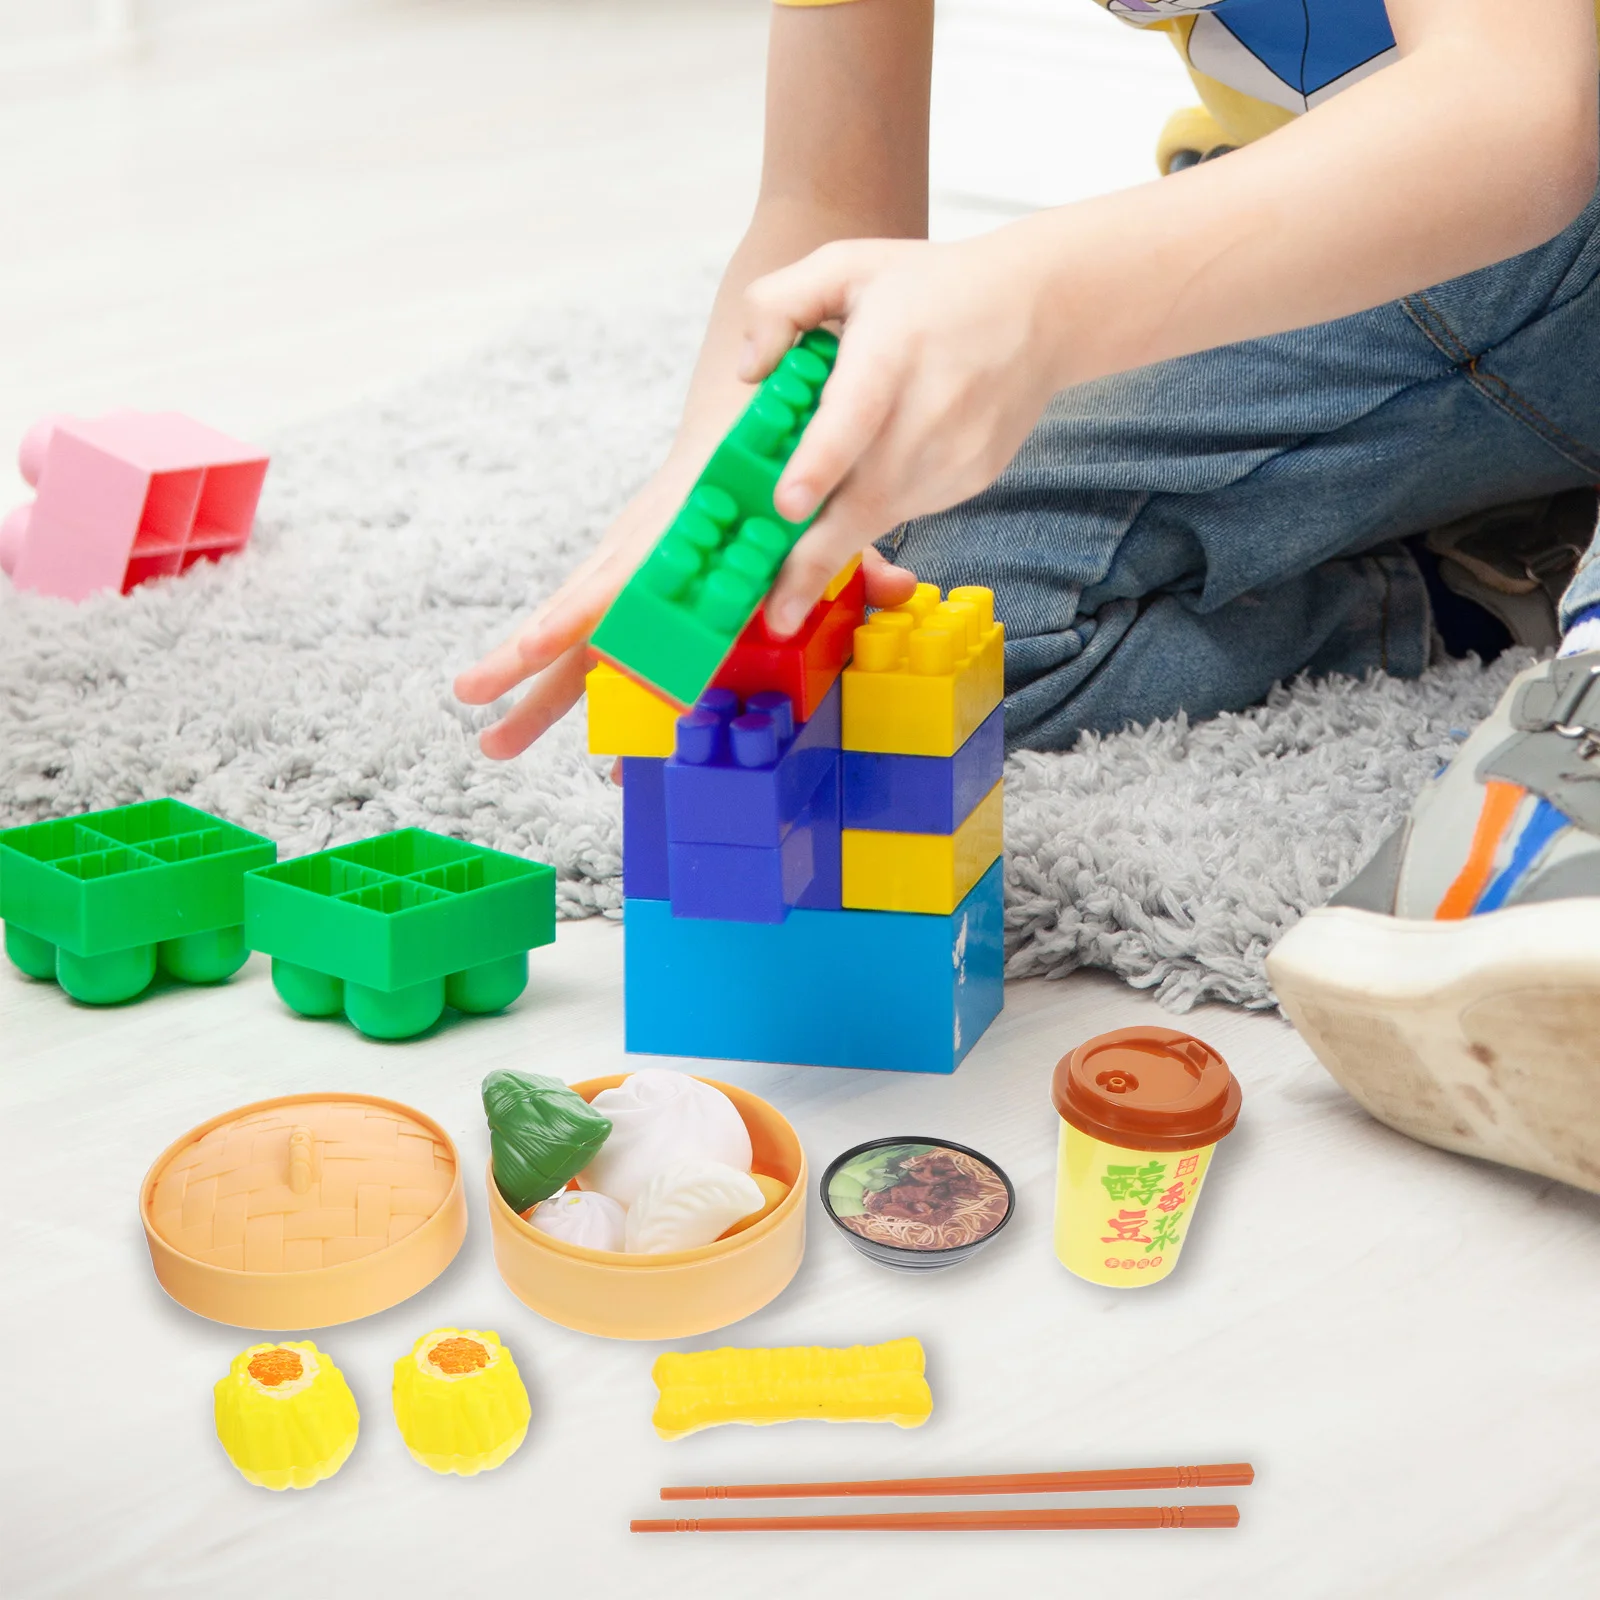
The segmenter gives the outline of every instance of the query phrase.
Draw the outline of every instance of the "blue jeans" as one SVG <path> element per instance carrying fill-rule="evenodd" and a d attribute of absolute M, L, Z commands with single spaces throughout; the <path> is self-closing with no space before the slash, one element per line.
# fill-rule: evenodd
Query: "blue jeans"
<path fill-rule="evenodd" d="M 1430 614 L 1422 576 L 1400 539 L 1484 508 L 1600 482 L 1600 192 L 1580 218 L 1554 240 L 1524 255 L 1359 315 L 1138 370 L 1059 394 L 1006 472 L 988 490 L 957 508 L 904 525 L 882 544 L 886 554 L 937 584 L 988 584 L 1006 628 L 1007 745 L 1065 749 L 1083 730 L 1109 730 L 1185 711 L 1196 718 L 1257 703 L 1275 682 L 1301 672 L 1420 674 L 1429 659 Z M 1564 617 L 1600 599 L 1600 563 L 1592 546 L 1563 601 Z"/>

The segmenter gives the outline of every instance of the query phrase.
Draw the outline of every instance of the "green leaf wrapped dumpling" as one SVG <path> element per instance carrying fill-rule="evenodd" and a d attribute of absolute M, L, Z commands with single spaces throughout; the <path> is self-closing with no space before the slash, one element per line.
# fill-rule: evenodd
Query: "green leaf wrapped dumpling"
<path fill-rule="evenodd" d="M 589 1164 L 610 1133 L 613 1124 L 557 1078 L 497 1070 L 483 1079 L 482 1098 L 490 1132 L 493 1171 L 497 1185 L 511 1209 L 520 1213 L 561 1190 L 572 1177 Z"/>

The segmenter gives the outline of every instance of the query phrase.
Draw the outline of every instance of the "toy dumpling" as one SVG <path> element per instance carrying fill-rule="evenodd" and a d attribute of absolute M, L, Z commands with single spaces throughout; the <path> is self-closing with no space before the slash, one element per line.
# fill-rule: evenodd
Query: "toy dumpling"
<path fill-rule="evenodd" d="M 522 1445 L 531 1417 L 530 1402 L 512 1356 L 494 1332 L 440 1327 L 424 1335 L 395 1363 L 392 1394 L 396 1424 L 412 1457 L 435 1473 L 469 1476 L 498 1467 Z"/>
<path fill-rule="evenodd" d="M 628 1252 L 658 1254 L 692 1249 L 714 1242 L 738 1220 L 764 1209 L 768 1197 L 749 1174 L 713 1160 L 685 1160 L 657 1174 L 644 1185 L 626 1215 L 625 1245 Z"/>
<path fill-rule="evenodd" d="M 482 1098 L 490 1132 L 493 1173 L 497 1187 L 512 1209 L 521 1213 L 561 1190 L 571 1178 L 590 1162 L 612 1132 L 609 1120 L 558 1079 L 500 1070 L 488 1074 L 482 1084 Z"/>
<path fill-rule="evenodd" d="M 597 1250 L 623 1251 L 626 1211 L 617 1201 L 596 1191 L 564 1190 L 541 1202 L 525 1214 L 528 1222 L 548 1235 L 574 1245 Z"/>
<path fill-rule="evenodd" d="M 354 1448 L 360 1426 L 357 1405 L 342 1374 L 328 1356 L 307 1340 L 256 1344 L 234 1358 L 228 1374 L 213 1387 L 216 1434 L 233 1463 L 249 1483 L 272 1490 L 305 1489 L 337 1472 Z"/>
<path fill-rule="evenodd" d="M 598 1153 L 578 1177 L 580 1187 L 601 1192 L 630 1208 L 647 1182 L 665 1168 L 690 1160 L 709 1160 L 748 1174 L 753 1161 L 749 1133 L 734 1103 L 719 1090 L 689 1075 L 663 1069 L 645 1069 L 632 1074 L 616 1087 L 596 1093 L 590 1108 L 611 1121 L 611 1133 Z"/>

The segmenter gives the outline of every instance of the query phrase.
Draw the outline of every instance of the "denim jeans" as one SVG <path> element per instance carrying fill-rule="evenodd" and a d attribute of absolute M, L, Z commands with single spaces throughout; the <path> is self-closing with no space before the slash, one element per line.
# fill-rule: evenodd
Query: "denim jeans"
<path fill-rule="evenodd" d="M 1399 540 L 1475 511 L 1600 480 L 1600 194 L 1559 237 L 1521 256 L 1358 315 L 1137 370 L 1061 393 L 996 484 L 966 503 L 899 528 L 881 548 L 926 581 L 990 585 L 1006 632 L 1007 745 L 1064 749 L 1084 730 L 1109 730 L 1185 711 L 1197 717 L 1255 704 L 1276 681 L 1303 672 L 1420 674 L 1429 659 L 1430 615 L 1422 575 Z M 1592 546 L 1563 601 L 1564 617 L 1600 599 L 1600 563 Z"/>

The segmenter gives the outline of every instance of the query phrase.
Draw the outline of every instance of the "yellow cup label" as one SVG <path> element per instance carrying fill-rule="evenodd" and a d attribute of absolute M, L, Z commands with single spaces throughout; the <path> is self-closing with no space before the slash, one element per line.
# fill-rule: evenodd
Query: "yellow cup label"
<path fill-rule="evenodd" d="M 1055 1226 L 1055 1248 L 1060 1261 L 1077 1276 L 1105 1286 L 1136 1287 L 1163 1279 L 1176 1263 L 1214 1145 L 1178 1152 L 1133 1151 L 1099 1141 L 1062 1120 L 1059 1139 Z"/>

